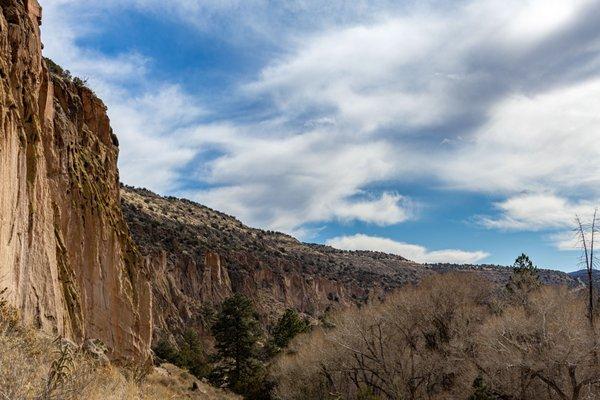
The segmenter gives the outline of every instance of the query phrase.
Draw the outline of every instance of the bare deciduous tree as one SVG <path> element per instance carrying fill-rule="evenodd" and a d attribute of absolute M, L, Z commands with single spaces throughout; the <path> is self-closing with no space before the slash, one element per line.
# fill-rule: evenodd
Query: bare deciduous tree
<path fill-rule="evenodd" d="M 594 294 L 593 271 L 597 261 L 594 253 L 595 237 L 598 229 L 597 218 L 597 208 L 594 212 L 591 223 L 585 225 L 579 216 L 576 216 L 576 222 L 577 226 L 576 231 L 579 243 L 582 250 L 582 261 L 585 265 L 588 277 L 588 314 L 589 322 L 592 328 L 594 327 Z"/>
<path fill-rule="evenodd" d="M 435 275 L 415 286 L 405 287 L 389 298 L 385 303 L 343 313 L 333 318 L 335 327 L 331 329 L 318 329 L 293 343 L 294 352 L 284 354 L 272 365 L 278 383 L 277 394 L 283 400 L 300 400 L 316 398 L 327 400 L 444 400 L 457 399 L 486 400 L 579 400 L 600 398 L 599 330 L 590 328 L 586 310 L 588 306 L 587 293 L 563 287 L 537 286 L 524 292 L 525 301 L 515 301 L 507 289 L 492 286 L 475 275 L 463 274 Z M 588 252 L 592 243 L 587 241 Z"/>

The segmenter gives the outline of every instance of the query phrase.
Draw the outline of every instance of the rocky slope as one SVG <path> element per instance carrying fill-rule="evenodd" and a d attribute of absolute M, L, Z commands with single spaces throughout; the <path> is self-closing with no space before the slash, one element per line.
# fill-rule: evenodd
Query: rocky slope
<path fill-rule="evenodd" d="M 326 246 L 302 243 L 285 234 L 249 228 L 234 218 L 187 200 L 161 197 L 147 190 L 124 187 L 122 191 L 123 211 L 135 241 L 144 255 L 152 276 L 155 305 L 154 316 L 157 336 L 178 332 L 184 327 L 195 326 L 202 331 L 216 305 L 234 292 L 241 292 L 252 298 L 267 323 L 287 307 L 293 307 L 316 318 L 333 308 L 365 303 L 381 297 L 403 284 L 416 282 L 431 273 L 461 270 L 478 271 L 497 283 L 505 283 L 512 272 L 504 267 L 439 264 L 433 265 L 421 265 L 395 255 L 364 251 L 342 251 Z M 573 280 L 568 275 L 554 271 L 541 271 L 540 275 L 545 282 L 556 284 L 572 284 Z"/>
<path fill-rule="evenodd" d="M 41 9 L 36 0 L 0 0 L 0 289 L 6 289 L 3 296 L 20 310 L 25 321 L 43 330 L 81 341 L 86 338 L 100 339 L 110 348 L 112 358 L 145 357 L 148 353 L 151 331 L 151 293 L 148 281 L 142 271 L 143 261 L 130 237 L 119 206 L 119 183 L 117 167 L 118 143 L 111 129 L 104 104 L 79 81 L 73 80 L 54 67 L 51 72 L 41 54 L 42 48 L 40 35 Z"/>
<path fill-rule="evenodd" d="M 154 320 L 157 336 L 167 333 L 175 333 L 186 327 L 205 328 L 215 306 L 235 292 L 244 293 L 253 299 L 260 313 L 268 320 L 282 312 L 287 307 L 293 307 L 317 318 L 330 308 L 364 302 L 381 295 L 388 290 L 408 281 L 413 281 L 424 273 L 423 267 L 397 256 L 364 252 L 341 252 L 325 246 L 306 245 L 287 235 L 249 228 L 234 218 L 186 200 L 164 198 L 147 191 L 123 187 L 122 192 L 123 211 L 134 239 L 144 255 L 152 275 L 154 298 Z"/>

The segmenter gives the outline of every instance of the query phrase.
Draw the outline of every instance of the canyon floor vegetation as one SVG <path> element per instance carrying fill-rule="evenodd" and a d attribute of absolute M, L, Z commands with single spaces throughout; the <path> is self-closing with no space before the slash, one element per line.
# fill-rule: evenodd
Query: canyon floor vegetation
<path fill-rule="evenodd" d="M 334 328 L 320 328 L 293 341 L 288 351 L 279 357 L 272 369 L 277 386 L 277 397 L 288 400 L 303 399 L 463 399 L 468 400 L 515 399 L 600 399 L 599 329 L 588 316 L 586 290 L 540 285 L 535 268 L 526 256 L 518 258 L 511 282 L 505 287 L 495 286 L 474 274 L 454 273 L 430 277 L 418 285 L 401 289 L 384 303 L 340 314 L 332 319 Z"/>
<path fill-rule="evenodd" d="M 213 345 L 209 347 L 194 331 L 184 332 L 176 344 L 162 339 L 155 346 L 155 366 L 118 368 L 65 340 L 45 336 L 20 324 L 18 312 L 5 303 L 0 303 L 0 397 L 6 399 L 226 399 L 243 398 L 261 400 L 295 400 L 318 399 L 330 400 L 447 399 L 481 400 L 590 399 L 600 398 L 600 330 L 589 314 L 588 291 L 583 287 L 541 285 L 536 268 L 526 255 L 516 260 L 510 281 L 502 287 L 474 273 L 462 272 L 433 275 L 416 284 L 399 289 L 382 302 L 344 311 L 329 316 L 326 323 L 312 326 L 293 309 L 286 310 L 276 324 L 264 332 L 250 299 L 238 294 L 224 301 L 212 322 Z"/>

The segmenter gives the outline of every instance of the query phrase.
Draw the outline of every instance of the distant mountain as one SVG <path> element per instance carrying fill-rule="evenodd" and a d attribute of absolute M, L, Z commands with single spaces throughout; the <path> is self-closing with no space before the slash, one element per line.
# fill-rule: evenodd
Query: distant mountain
<path fill-rule="evenodd" d="M 386 294 L 403 285 L 417 282 L 428 275 L 453 271 L 472 271 L 482 274 L 492 281 L 501 284 L 507 283 L 512 270 L 507 267 L 488 265 L 420 264 L 397 255 L 367 251 L 344 251 L 323 245 L 303 243 L 286 234 L 247 227 L 235 218 L 188 200 L 160 196 L 146 190 L 122 187 L 121 194 L 123 211 L 132 235 L 149 267 L 154 295 L 154 314 L 155 336 L 179 332 L 185 327 L 194 326 L 202 330 L 206 327 L 209 316 L 223 299 L 235 292 L 241 292 L 252 298 L 266 324 L 282 313 L 285 308 L 292 307 L 317 318 L 336 308 L 365 304 L 383 298 Z M 541 270 L 540 274 L 544 283 L 574 285 L 577 281 L 563 272 Z"/>
<path fill-rule="evenodd" d="M 588 275 L 587 270 L 583 269 L 581 270 L 575 271 L 568 274 L 572 277 L 572 278 L 581 282 L 587 284 L 588 280 Z M 592 272 L 592 278 L 594 283 L 600 283 L 600 271 L 595 269 Z"/>

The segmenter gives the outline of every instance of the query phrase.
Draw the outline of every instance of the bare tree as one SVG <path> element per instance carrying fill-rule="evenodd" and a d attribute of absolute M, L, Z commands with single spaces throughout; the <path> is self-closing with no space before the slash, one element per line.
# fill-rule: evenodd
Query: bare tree
<path fill-rule="evenodd" d="M 597 219 L 597 208 L 594 212 L 591 224 L 587 225 L 584 224 L 579 216 L 576 216 L 576 222 L 577 226 L 576 230 L 579 241 L 579 244 L 583 252 L 582 257 L 582 262 L 585 263 L 585 267 L 588 275 L 588 314 L 589 322 L 592 327 L 594 326 L 594 307 L 593 294 L 594 290 L 593 277 L 593 270 L 597 260 L 596 260 L 594 252 L 595 238 L 598 228 Z"/>
<path fill-rule="evenodd" d="M 500 398 L 513 399 L 555 399 L 570 400 L 599 399 L 600 369 L 596 356 L 598 348 L 597 332 L 589 328 L 589 322 L 585 313 L 587 299 L 563 287 L 551 287 L 547 286 L 531 294 L 527 307 L 520 305 L 511 306 L 498 315 L 489 317 L 477 336 L 479 347 L 474 361 L 481 370 L 486 382 L 495 393 L 501 394 Z"/>

